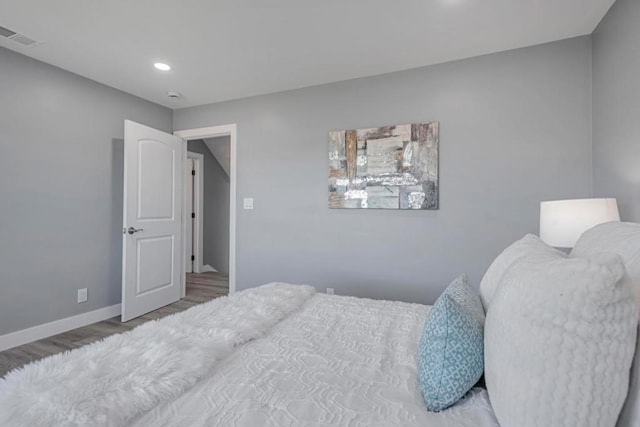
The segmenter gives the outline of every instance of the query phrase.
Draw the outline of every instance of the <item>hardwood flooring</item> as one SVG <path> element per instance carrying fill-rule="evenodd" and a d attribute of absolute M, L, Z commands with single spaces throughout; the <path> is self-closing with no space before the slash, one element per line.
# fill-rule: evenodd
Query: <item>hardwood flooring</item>
<path fill-rule="evenodd" d="M 220 296 L 228 295 L 228 276 L 218 273 L 205 273 L 201 274 L 187 274 L 186 287 L 186 297 L 178 301 L 125 323 L 120 322 L 120 316 L 69 331 L 47 338 L 10 349 L 0 353 L 0 376 L 4 376 L 7 372 L 31 362 L 51 355 L 76 348 L 99 340 L 108 336 L 130 330 L 143 323 L 185 310 L 195 305 L 209 301 Z"/>

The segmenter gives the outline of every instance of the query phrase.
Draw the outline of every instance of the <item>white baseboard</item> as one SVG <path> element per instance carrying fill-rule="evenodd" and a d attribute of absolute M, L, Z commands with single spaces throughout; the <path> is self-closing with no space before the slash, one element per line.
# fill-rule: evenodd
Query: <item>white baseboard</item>
<path fill-rule="evenodd" d="M 69 317 L 7 334 L 0 336 L 0 351 L 2 351 L 45 338 L 77 328 L 101 321 L 117 316 L 121 315 L 121 305 L 117 304 L 111 306 Z"/>

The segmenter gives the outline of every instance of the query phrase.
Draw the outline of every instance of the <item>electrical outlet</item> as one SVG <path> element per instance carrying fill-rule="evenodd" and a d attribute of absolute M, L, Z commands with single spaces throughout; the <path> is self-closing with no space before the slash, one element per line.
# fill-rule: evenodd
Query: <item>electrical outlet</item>
<path fill-rule="evenodd" d="M 88 292 L 87 288 L 81 288 L 83 289 L 78 289 L 77 294 L 77 302 L 80 303 L 87 302 L 88 298 Z"/>
<path fill-rule="evenodd" d="M 326 293 L 332 295 L 334 295 L 335 291 L 334 293 L 334 288 L 326 288 Z"/>
<path fill-rule="evenodd" d="M 243 201 L 243 208 L 246 210 L 252 210 L 254 207 L 253 202 L 253 198 L 244 198 Z"/>

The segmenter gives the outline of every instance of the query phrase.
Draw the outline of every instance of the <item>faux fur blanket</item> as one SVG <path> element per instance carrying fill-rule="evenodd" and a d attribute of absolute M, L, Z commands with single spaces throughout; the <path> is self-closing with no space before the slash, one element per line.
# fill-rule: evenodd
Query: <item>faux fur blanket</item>
<path fill-rule="evenodd" d="M 156 321 L 146 323 L 128 332 L 108 337 L 103 340 L 69 352 L 52 356 L 11 372 L 0 383 L 0 426 L 11 426 L 121 426 L 164 400 L 178 396 L 207 374 L 217 362 L 229 355 L 234 347 L 263 335 L 278 322 L 300 308 L 315 292 L 312 287 L 279 283 L 273 283 L 217 299 Z"/>

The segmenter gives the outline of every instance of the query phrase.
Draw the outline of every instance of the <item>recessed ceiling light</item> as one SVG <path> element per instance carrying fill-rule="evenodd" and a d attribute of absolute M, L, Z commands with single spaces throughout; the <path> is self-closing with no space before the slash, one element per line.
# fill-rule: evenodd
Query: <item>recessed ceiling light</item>
<path fill-rule="evenodd" d="M 157 62 L 159 63 L 154 63 L 154 67 L 159 70 L 163 71 L 167 71 L 171 70 L 171 66 L 168 65 L 168 64 Z"/>

